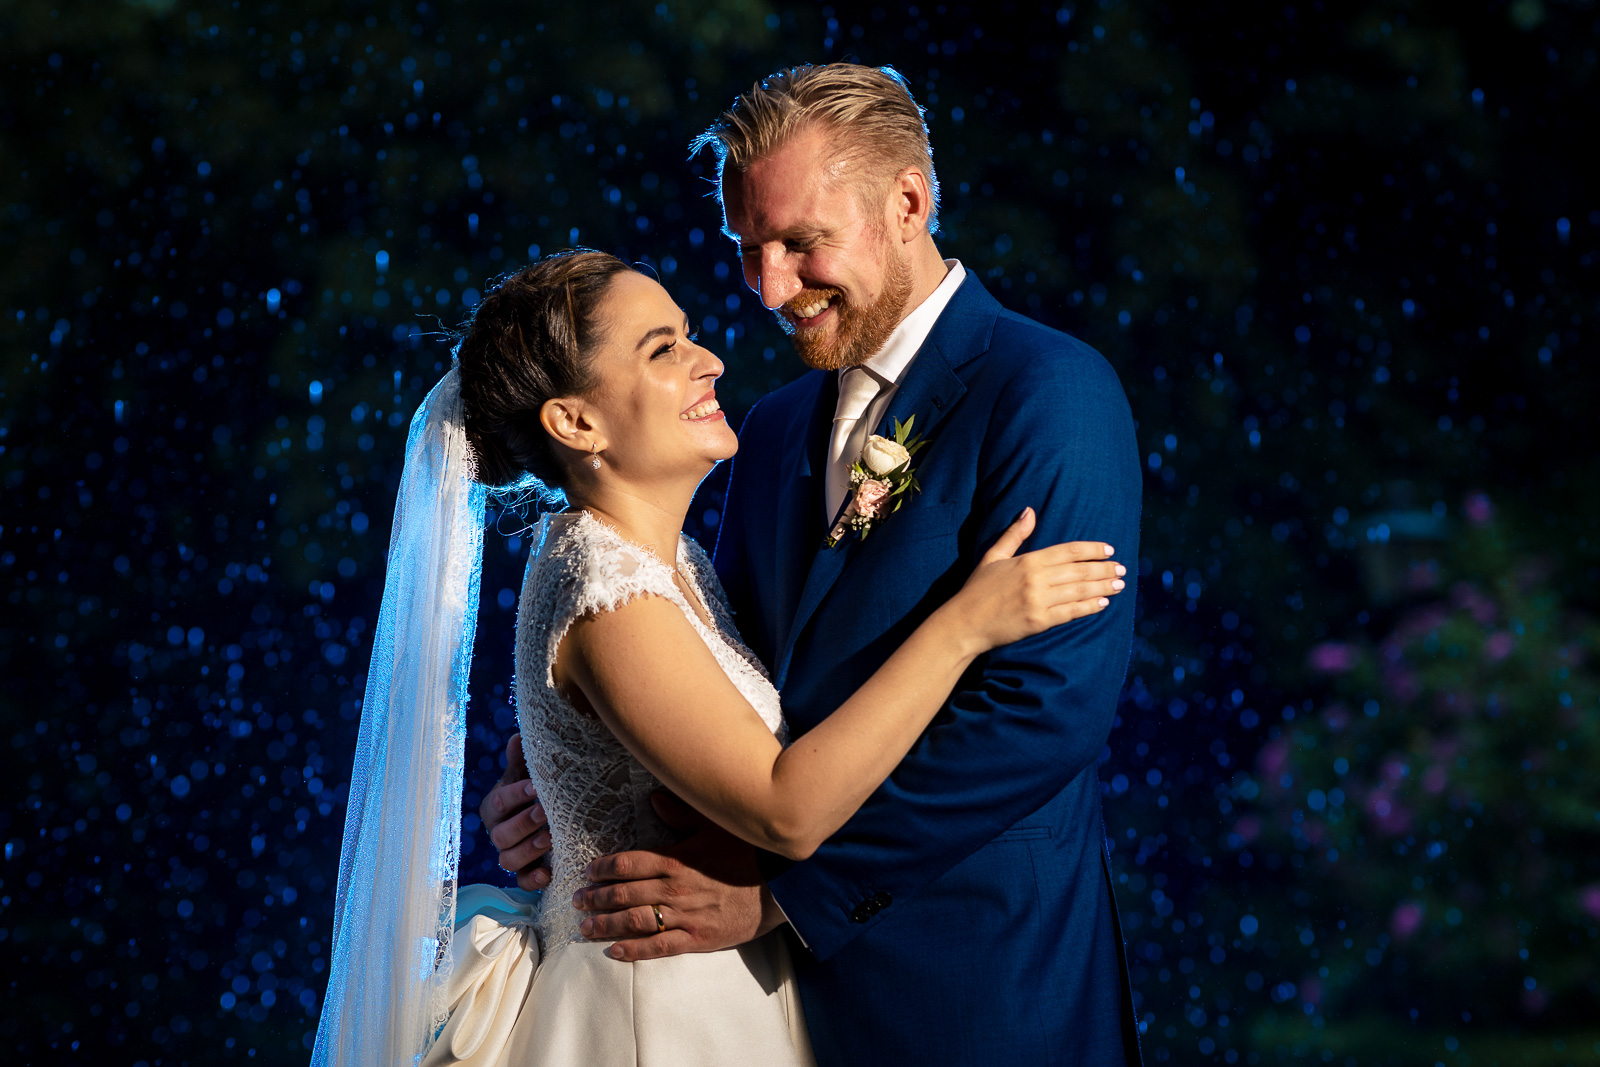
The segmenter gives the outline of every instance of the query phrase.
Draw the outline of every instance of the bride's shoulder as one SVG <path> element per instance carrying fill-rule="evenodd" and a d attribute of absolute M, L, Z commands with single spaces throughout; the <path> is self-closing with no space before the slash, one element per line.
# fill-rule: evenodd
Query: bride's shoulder
<path fill-rule="evenodd" d="M 669 570 L 649 552 L 629 542 L 605 524 L 582 510 L 549 516 L 538 561 L 541 580 L 562 586 L 574 615 L 613 609 L 640 595 L 653 594 L 671 597 L 675 591 Z"/>

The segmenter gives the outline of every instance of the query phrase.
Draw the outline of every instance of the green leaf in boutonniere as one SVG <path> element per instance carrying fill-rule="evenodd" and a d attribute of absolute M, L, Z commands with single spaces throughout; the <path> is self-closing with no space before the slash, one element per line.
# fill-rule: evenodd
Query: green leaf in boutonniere
<path fill-rule="evenodd" d="M 912 435 L 914 415 L 902 422 L 895 420 L 892 437 L 870 436 L 864 446 L 861 455 L 848 469 L 852 490 L 849 502 L 825 540 L 825 547 L 834 547 L 853 529 L 863 541 L 881 519 L 898 510 L 911 493 L 920 491 L 920 486 L 911 469 L 911 459 L 926 443 L 921 437 Z"/>

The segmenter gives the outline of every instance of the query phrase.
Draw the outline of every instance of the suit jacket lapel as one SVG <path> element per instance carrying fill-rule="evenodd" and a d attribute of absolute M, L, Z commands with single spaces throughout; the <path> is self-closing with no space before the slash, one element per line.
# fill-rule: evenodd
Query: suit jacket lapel
<path fill-rule="evenodd" d="M 876 432 L 887 437 L 895 419 L 902 421 L 914 415 L 913 433 L 928 436 L 967 389 L 954 369 L 987 349 L 999 306 L 970 273 L 935 324 L 896 391 Z M 781 689 L 787 677 L 795 642 L 856 552 L 860 539 L 851 535 L 833 549 L 821 549 L 823 532 L 812 523 L 795 524 L 813 538 L 811 551 L 815 553 L 791 624 L 781 639 L 773 673 L 775 686 Z M 826 455 L 819 450 L 813 469 L 825 477 Z M 835 384 L 831 392 L 836 404 L 836 375 L 829 375 Z M 823 431 L 820 444 L 825 451 L 827 434 Z M 812 514 L 819 512 L 813 500 Z"/>
<path fill-rule="evenodd" d="M 777 493 L 775 544 L 778 586 L 773 651 L 779 656 L 786 649 L 807 573 L 825 532 L 822 516 L 828 434 L 837 400 L 837 375 L 817 371 L 817 388 L 813 404 L 797 404 L 796 418 L 785 438 L 786 457 L 780 466 L 783 482 Z"/>

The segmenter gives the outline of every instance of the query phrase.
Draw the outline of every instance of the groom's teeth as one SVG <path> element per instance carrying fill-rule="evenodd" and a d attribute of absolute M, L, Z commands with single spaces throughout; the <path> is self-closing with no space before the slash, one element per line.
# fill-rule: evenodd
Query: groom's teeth
<path fill-rule="evenodd" d="M 808 319 L 818 315 L 830 305 L 832 300 L 831 296 L 805 306 L 795 308 L 794 313 L 797 318 Z"/>
<path fill-rule="evenodd" d="M 706 417 L 720 409 L 719 403 L 713 399 L 697 406 L 681 414 L 679 419 L 686 420 L 692 420 Z"/>

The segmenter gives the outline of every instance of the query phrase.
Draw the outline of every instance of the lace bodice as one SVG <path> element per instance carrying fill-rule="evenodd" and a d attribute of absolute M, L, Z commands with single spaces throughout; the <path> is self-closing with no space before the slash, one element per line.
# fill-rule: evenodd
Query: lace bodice
<path fill-rule="evenodd" d="M 710 616 L 714 627 L 707 627 L 673 581 L 671 568 L 648 550 L 632 544 L 586 511 L 544 516 L 536 548 L 528 564 L 518 612 L 516 640 L 516 701 L 528 768 L 550 822 L 553 869 L 538 923 L 545 953 L 581 939 L 571 897 L 585 883 L 581 873 L 591 860 L 612 852 L 669 845 L 676 837 L 655 815 L 648 796 L 660 785 L 593 714 L 577 710 L 554 685 L 552 671 L 559 643 L 572 623 L 584 615 L 613 610 L 642 595 L 662 596 L 680 608 L 730 680 L 782 742 L 787 742 L 778 696 L 757 658 L 740 642 L 725 598 L 704 550 L 680 534 L 676 566 Z"/>

